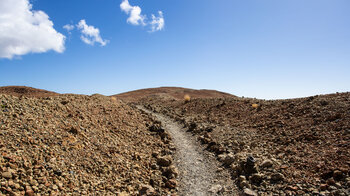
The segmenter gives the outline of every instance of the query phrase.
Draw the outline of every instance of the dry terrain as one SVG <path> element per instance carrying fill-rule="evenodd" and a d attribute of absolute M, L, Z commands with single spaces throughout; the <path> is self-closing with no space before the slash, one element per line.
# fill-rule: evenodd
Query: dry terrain
<path fill-rule="evenodd" d="M 322 95 L 297 99 L 267 101 L 255 99 L 233 97 L 219 98 L 195 98 L 189 101 L 170 99 L 164 96 L 152 97 L 144 97 L 133 104 L 143 105 L 156 113 L 164 114 L 181 123 L 206 146 L 209 151 L 215 153 L 225 168 L 231 171 L 233 178 L 242 191 L 253 191 L 260 195 L 350 195 L 350 180 L 349 176 L 350 160 L 350 93 L 336 93 L 338 94 Z"/>
<path fill-rule="evenodd" d="M 173 146 L 176 150 L 174 156 L 174 165 L 178 170 L 178 185 L 177 194 L 182 195 L 210 195 L 214 196 L 219 195 L 237 195 L 238 191 L 230 175 L 229 171 L 222 169 L 221 164 L 212 153 L 205 150 L 203 145 L 200 145 L 200 142 L 188 132 L 186 130 L 182 125 L 170 118 L 158 113 L 154 113 L 140 106 L 137 107 L 153 116 L 160 121 L 161 121 L 166 132 L 168 132 L 174 144 Z"/>
<path fill-rule="evenodd" d="M 170 140 L 156 132 L 150 132 L 150 128 L 155 123 L 152 119 L 114 98 L 98 95 L 87 96 L 83 95 L 58 95 L 51 97 L 42 97 L 43 91 L 35 91 L 31 88 L 23 91 L 25 96 L 0 95 L 0 195 L 52 195 L 136 195 L 140 194 L 151 195 L 166 195 L 173 192 L 176 184 L 170 186 L 168 182 L 172 178 L 163 176 L 163 172 L 173 165 L 159 166 L 159 160 L 171 162 Z M 32 92 L 27 98 L 27 92 Z M 18 91 L 13 89 L 9 92 Z M 39 96 L 35 93 L 39 92 Z"/>
<path fill-rule="evenodd" d="M 142 89 L 114 95 L 114 97 L 118 98 L 126 102 L 136 102 L 144 98 L 155 98 L 162 97 L 163 99 L 176 100 L 183 100 L 184 96 L 188 95 L 193 98 L 198 98 L 223 97 L 221 98 L 228 97 L 234 97 L 233 95 L 213 90 L 197 90 L 185 88 L 175 87 L 159 87 L 161 88 L 156 88 Z"/>
<path fill-rule="evenodd" d="M 59 94 L 54 92 L 45 90 L 39 89 L 23 86 L 3 86 L 5 87 L 0 87 L 0 94 L 4 94 L 16 96 L 36 97 L 47 97 L 59 95 Z"/>
<path fill-rule="evenodd" d="M 96 94 L 91 96 L 56 93 L 27 87 L 0 87 L 0 195 L 172 195 L 320 195 L 350 195 L 350 93 L 341 93 L 286 100 L 263 100 L 237 97 L 229 94 L 211 90 L 198 90 L 168 87 L 138 90 L 108 97 Z"/>

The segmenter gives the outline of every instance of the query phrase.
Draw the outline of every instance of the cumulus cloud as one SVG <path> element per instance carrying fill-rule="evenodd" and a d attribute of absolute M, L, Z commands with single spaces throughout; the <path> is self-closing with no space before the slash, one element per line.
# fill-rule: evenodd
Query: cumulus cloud
<path fill-rule="evenodd" d="M 160 11 L 158 12 L 159 16 L 157 18 L 156 16 L 152 14 L 152 21 L 150 22 L 151 28 L 151 32 L 159 31 L 163 29 L 164 27 L 164 19 L 162 11 Z"/>
<path fill-rule="evenodd" d="M 65 42 L 65 36 L 58 32 L 53 27 L 53 23 L 45 12 L 32 10 L 32 6 L 29 2 L 29 0 L 0 0 L 0 58 L 6 58 L 11 59 L 16 56 L 24 55 L 30 53 L 43 53 L 52 50 L 61 53 L 65 50 L 64 44 Z"/>
<path fill-rule="evenodd" d="M 63 28 L 67 30 L 69 32 L 73 30 L 75 28 L 74 25 L 68 24 L 64 25 Z"/>
<path fill-rule="evenodd" d="M 141 15 L 141 11 L 142 11 L 140 7 L 138 6 L 132 6 L 130 5 L 128 0 L 123 0 L 121 4 L 120 5 L 121 10 L 125 12 L 125 13 L 129 15 L 129 19 L 128 17 L 127 22 L 128 22 L 134 25 L 145 25 L 144 19 L 145 21 L 146 17 L 143 15 Z"/>
<path fill-rule="evenodd" d="M 94 27 L 95 26 L 87 25 L 85 19 L 81 20 L 80 21 L 77 25 L 77 27 L 81 32 L 82 33 L 81 37 L 80 37 L 82 41 L 86 43 L 86 44 L 93 45 L 96 43 L 94 42 L 100 43 L 101 46 L 105 46 L 109 41 L 108 40 L 104 40 L 101 38 L 99 29 Z"/>
<path fill-rule="evenodd" d="M 142 11 L 140 7 L 138 6 L 131 6 L 128 0 L 123 0 L 121 4 L 120 5 L 121 10 L 127 14 L 129 15 L 127 22 L 133 25 L 138 25 L 147 26 L 149 25 L 151 29 L 150 32 L 153 32 L 163 30 L 164 28 L 165 20 L 164 22 L 163 12 L 161 11 L 158 12 L 159 16 L 156 17 L 156 16 L 152 14 L 152 21 L 148 22 L 147 21 L 146 22 L 147 18 L 146 16 L 141 14 Z"/>

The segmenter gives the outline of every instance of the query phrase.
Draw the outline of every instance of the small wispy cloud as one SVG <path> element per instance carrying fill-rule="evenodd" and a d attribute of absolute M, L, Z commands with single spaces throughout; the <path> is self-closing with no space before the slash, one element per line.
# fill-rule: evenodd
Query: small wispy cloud
<path fill-rule="evenodd" d="M 76 25 L 79 30 L 80 30 L 82 35 L 80 37 L 83 42 L 90 45 L 94 45 L 96 42 L 100 44 L 102 46 L 106 46 L 109 41 L 110 40 L 105 40 L 100 36 L 100 32 L 99 29 L 91 25 L 87 25 L 86 21 L 83 19 L 84 20 L 80 20 L 80 22 Z"/>
<path fill-rule="evenodd" d="M 67 30 L 69 32 L 73 30 L 75 28 L 74 25 L 68 24 L 64 25 L 63 28 Z"/>
<path fill-rule="evenodd" d="M 151 18 L 153 19 L 149 22 L 147 22 L 147 18 L 146 15 L 143 15 L 141 14 L 142 10 L 139 6 L 131 6 L 128 0 L 122 0 L 122 2 L 120 5 L 121 10 L 130 16 L 128 17 L 127 22 L 133 25 L 139 25 L 146 26 L 150 26 L 151 30 L 148 32 L 153 32 L 163 30 L 164 28 L 165 20 L 164 22 L 163 12 L 161 11 L 158 12 L 159 16 L 152 15 Z"/>
<path fill-rule="evenodd" d="M 159 31 L 164 29 L 164 19 L 162 11 L 160 11 L 158 12 L 159 16 L 157 18 L 156 16 L 152 14 L 152 21 L 150 22 L 151 28 L 151 32 Z"/>

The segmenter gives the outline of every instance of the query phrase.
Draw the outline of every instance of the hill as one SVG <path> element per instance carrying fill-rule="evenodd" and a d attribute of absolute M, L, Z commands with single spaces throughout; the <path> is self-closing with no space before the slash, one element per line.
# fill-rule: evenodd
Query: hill
<path fill-rule="evenodd" d="M 230 97 L 234 97 L 236 96 L 230 94 L 214 90 L 208 90 L 204 89 L 198 90 L 186 88 L 176 87 L 160 87 L 158 88 L 150 88 L 137 90 L 114 95 L 113 96 L 127 102 L 133 102 L 138 101 L 143 98 L 152 97 L 161 97 L 167 99 L 171 99 L 180 100 L 184 99 L 184 95 L 188 95 L 192 98 L 219 98 Z"/>
<path fill-rule="evenodd" d="M 4 92 L 12 93 L 18 89 L 25 89 L 22 94 L 29 95 L 37 97 L 18 97 L 4 94 L 0 94 L 0 186 L 0 195 L 88 195 L 92 194 L 101 195 L 137 195 L 143 192 L 148 192 L 153 195 L 167 195 L 172 191 L 163 184 L 167 182 L 157 164 L 157 157 L 168 155 L 172 152 L 168 149 L 169 143 L 167 138 L 150 131 L 148 126 L 155 124 L 153 120 L 117 99 L 100 95 L 60 95 L 30 88 L 11 88 Z M 57 95 L 52 97 L 37 98 L 38 95 Z"/>
<path fill-rule="evenodd" d="M 223 190 L 235 184 L 242 192 L 251 191 L 259 195 L 350 195 L 350 93 L 340 93 L 285 100 L 263 100 L 248 98 L 243 98 L 213 90 L 200 90 L 172 87 L 167 87 L 144 89 L 128 92 L 108 97 L 96 94 L 91 96 L 81 95 L 64 95 L 48 91 L 27 87 L 0 87 L 0 180 L 1 184 L 0 193 L 8 195 L 32 195 L 36 193 L 46 194 L 83 195 L 94 193 L 101 195 L 138 195 L 142 193 L 150 195 L 166 195 L 174 193 L 182 187 L 181 176 L 178 183 L 173 179 L 183 171 L 183 167 L 176 171 L 178 164 L 176 153 L 182 152 L 179 143 L 173 142 L 168 132 L 163 129 L 173 121 L 179 124 L 178 128 L 188 132 L 187 142 L 194 140 L 198 148 L 207 150 L 208 156 L 220 161 L 220 168 L 209 168 L 215 171 L 226 171 L 235 183 L 229 183 Z M 157 120 L 146 112 L 139 111 L 140 107 L 170 119 L 166 121 Z M 192 100 L 184 100 L 185 95 L 191 96 Z"/>
<path fill-rule="evenodd" d="M 58 93 L 50 91 L 23 86 L 3 86 L 5 87 L 0 87 L 0 94 L 4 94 L 11 95 L 19 97 L 19 96 L 34 97 L 44 97 L 55 96 L 59 95 Z"/>
<path fill-rule="evenodd" d="M 216 154 L 218 159 L 222 161 L 226 168 L 231 171 L 233 177 L 240 188 L 251 188 L 261 195 L 269 195 L 273 193 L 277 195 L 306 195 L 310 194 L 331 195 L 348 195 L 350 184 L 350 103 L 350 93 L 338 93 L 326 95 L 319 95 L 303 98 L 283 100 L 273 100 L 269 101 L 256 99 L 232 97 L 220 98 L 200 98 L 189 101 L 179 100 L 170 101 L 159 97 L 149 97 L 141 100 L 137 105 L 141 105 L 156 113 L 164 114 L 181 123 L 205 145 L 208 150 Z M 255 169 L 247 170 L 246 161 L 250 155 L 254 158 Z"/>

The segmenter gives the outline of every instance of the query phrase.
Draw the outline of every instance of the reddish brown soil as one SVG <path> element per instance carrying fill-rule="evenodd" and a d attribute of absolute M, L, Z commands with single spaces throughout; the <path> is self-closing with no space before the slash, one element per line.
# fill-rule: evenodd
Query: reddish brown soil
<path fill-rule="evenodd" d="M 5 87 L 0 87 L 0 94 L 4 94 L 11 95 L 19 97 L 19 96 L 34 97 L 47 97 L 59 95 L 58 93 L 50 91 L 23 86 L 3 86 Z"/>
<path fill-rule="evenodd" d="M 99 95 L 86 96 L 82 95 L 62 95 L 41 98 L 22 96 L 18 97 L 10 95 L 0 94 L 0 195 L 137 195 L 141 194 L 154 195 L 167 195 L 174 190 L 176 184 L 166 185 L 172 179 L 163 175 L 172 165 L 158 166 L 158 157 L 169 155 L 173 152 L 167 147 L 171 144 L 166 134 L 160 132 L 156 129 L 149 130 L 150 125 L 155 124 L 152 119 L 127 105 L 118 99 Z M 171 158 L 166 159 L 166 161 L 171 163 Z"/>
<path fill-rule="evenodd" d="M 90 96 L 70 95 L 60 95 L 53 92 L 26 87 L 0 87 L 0 170 L 0 194 L 23 194 L 31 191 L 52 194 L 56 192 L 64 193 L 85 194 L 97 191 L 102 194 L 116 194 L 121 192 L 136 194 L 143 190 L 165 194 L 173 190 L 174 186 L 169 189 L 166 185 L 167 179 L 162 176 L 162 167 L 157 166 L 157 157 L 172 154 L 169 148 L 170 138 L 149 131 L 147 126 L 154 123 L 151 118 L 120 101 L 141 105 L 156 112 L 165 114 L 183 124 L 187 130 L 197 137 L 209 151 L 213 152 L 230 172 L 242 191 L 248 188 L 260 195 L 350 195 L 350 93 L 340 93 L 295 99 L 270 101 L 237 97 L 229 94 L 208 90 L 197 90 L 169 87 L 146 89 L 116 95 L 110 98 L 99 95 Z M 255 171 L 246 168 L 246 161 L 249 154 L 255 158 Z M 190 101 L 183 100 L 186 93 L 192 97 Z M 271 166 L 265 167 L 266 162 L 270 162 Z"/>
<path fill-rule="evenodd" d="M 114 96 L 124 101 L 128 102 L 132 102 L 137 101 L 145 97 L 161 97 L 164 99 L 170 99 L 181 100 L 183 99 L 185 95 L 188 95 L 192 98 L 203 98 L 214 97 L 219 98 L 230 97 L 234 97 L 233 95 L 213 90 L 204 90 L 206 89 L 198 90 L 190 89 L 186 88 L 174 87 L 159 87 L 161 88 L 156 88 L 142 89 L 128 92 L 115 95 Z"/>
<path fill-rule="evenodd" d="M 264 176 L 264 183 L 256 185 L 252 182 L 251 186 L 261 194 L 274 192 L 279 194 L 282 189 L 284 193 L 295 194 L 318 193 L 327 194 L 335 194 L 334 191 L 340 191 L 341 195 L 349 193 L 350 180 L 349 176 L 350 168 L 350 93 L 339 93 L 335 94 L 324 95 L 295 99 L 270 101 L 254 99 L 233 97 L 229 98 L 201 98 L 193 99 L 189 102 L 182 100 L 171 101 L 157 97 L 144 97 L 136 104 L 142 104 L 156 112 L 165 114 L 181 122 L 205 143 L 211 143 L 215 145 L 214 151 L 218 154 L 232 153 L 236 155 L 236 159 L 229 168 L 236 171 L 241 157 L 250 154 L 256 158 L 258 164 L 265 160 L 270 159 L 274 161 L 274 170 L 266 171 L 262 169 L 259 173 Z M 279 183 L 272 182 L 268 183 L 274 173 L 282 174 L 285 178 Z M 245 174 L 238 171 L 238 175 Z"/>

